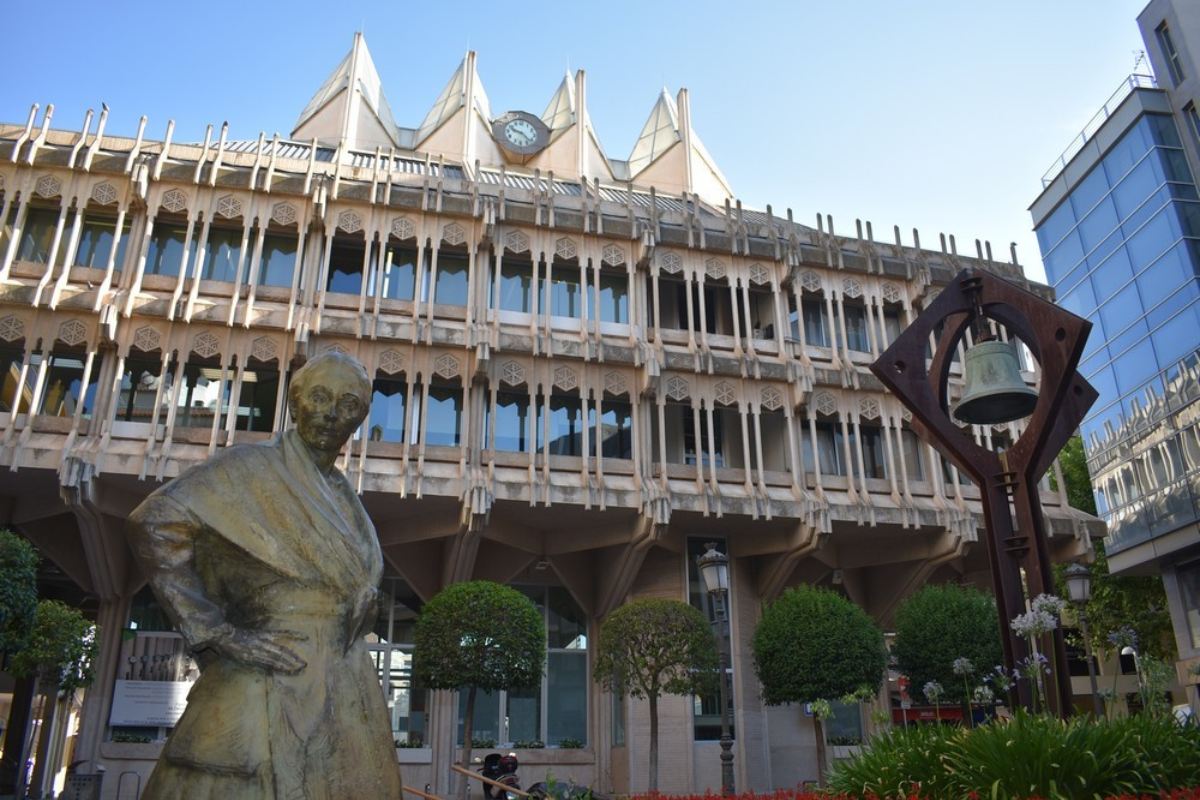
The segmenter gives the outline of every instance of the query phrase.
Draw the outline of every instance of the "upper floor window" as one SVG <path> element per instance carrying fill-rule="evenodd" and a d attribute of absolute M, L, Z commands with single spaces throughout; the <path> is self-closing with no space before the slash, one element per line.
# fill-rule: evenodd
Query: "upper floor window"
<path fill-rule="evenodd" d="M 106 269 L 113 250 L 113 244 L 116 237 L 116 219 L 89 216 L 84 219 L 76 253 L 75 266 Z M 113 269 L 118 272 L 122 269 L 130 225 L 127 221 L 123 227 L 117 246 Z"/>
<path fill-rule="evenodd" d="M 264 237 L 258 275 L 258 285 L 263 286 L 288 287 L 292 285 L 298 246 L 297 236 L 269 234 Z"/>
<path fill-rule="evenodd" d="M 847 349 L 863 352 L 870 352 L 870 342 L 867 327 L 866 311 L 864 306 L 854 303 L 843 303 L 846 343 Z"/>
<path fill-rule="evenodd" d="M 429 389 L 425 437 L 426 444 L 442 446 L 459 446 L 461 442 L 463 399 L 463 391 L 461 386 L 432 384 Z"/>
<path fill-rule="evenodd" d="M 379 294 L 383 299 L 404 300 L 413 300 L 415 293 L 415 280 L 418 255 L 416 248 L 399 246 L 389 246 L 386 254 Z"/>
<path fill-rule="evenodd" d="M 601 272 L 599 276 L 599 321 L 623 324 L 629 324 L 628 278 L 626 274 L 622 273 Z M 589 284 L 589 295 L 593 291 Z"/>
<path fill-rule="evenodd" d="M 468 257 L 466 251 L 451 251 L 443 250 L 438 252 L 436 268 L 437 272 L 434 294 L 434 303 L 438 304 L 464 306 L 467 304 L 468 288 Z"/>
<path fill-rule="evenodd" d="M 357 295 L 361 292 L 364 273 L 364 262 L 365 246 L 361 240 L 345 239 L 347 240 L 335 240 L 330 251 L 330 261 L 327 273 L 326 291 Z"/>
<path fill-rule="evenodd" d="M 1155 32 L 1161 49 L 1168 66 L 1173 85 L 1178 86 L 1185 78 L 1182 68 L 1180 56 L 1173 42 L 1169 28 L 1164 21 L 1157 27 Z"/>
<path fill-rule="evenodd" d="M 629 403 L 616 400 L 604 400 L 601 404 L 600 434 L 602 455 L 606 458 L 616 458 L 627 459 L 632 458 L 632 409 Z"/>
<path fill-rule="evenodd" d="M 501 263 L 500 274 L 499 296 L 497 300 L 497 307 L 502 310 L 526 313 L 532 313 L 533 307 L 532 262 L 528 260 L 519 260 L 515 258 L 504 258 Z"/>
<path fill-rule="evenodd" d="M 242 240 L 242 232 L 237 229 L 211 227 L 209 231 L 209 236 L 200 277 L 205 280 L 232 282 L 236 281 L 240 257 Z"/>
<path fill-rule="evenodd" d="M 368 427 L 368 436 L 371 441 L 377 441 L 403 443 L 405 441 L 408 404 L 407 387 L 402 375 L 395 377 L 377 377 L 374 382 Z"/>
<path fill-rule="evenodd" d="M 701 454 L 699 460 L 702 466 L 708 466 L 711 462 L 714 467 L 725 467 L 725 456 L 723 450 L 723 432 L 722 415 L 715 411 L 712 415 L 712 429 L 710 437 L 709 424 L 709 414 L 702 410 L 694 409 L 690 406 L 678 406 L 682 411 L 682 435 L 684 454 L 684 463 L 688 465 L 698 464 L 697 451 Z M 700 441 L 696 442 L 697 417 Z M 711 455 L 709 449 L 711 443 Z"/>
<path fill-rule="evenodd" d="M 884 452 L 884 441 L 881 429 L 877 427 L 867 426 L 860 426 L 864 474 L 868 478 L 882 479 L 886 477 L 886 458 Z"/>
<path fill-rule="evenodd" d="M 804 325 L 804 339 L 806 344 L 824 347 L 829 347 L 828 326 L 828 319 L 825 305 L 819 297 L 804 294 L 802 298 L 799 313 L 793 309 L 790 316 L 791 332 L 792 338 L 799 339 L 800 333 L 800 323 Z"/>
<path fill-rule="evenodd" d="M 1200 115 L 1198 113 L 1194 102 L 1190 101 L 1183 107 L 1183 110 L 1187 123 L 1195 144 L 1200 148 Z"/>
<path fill-rule="evenodd" d="M 184 267 L 183 260 L 187 229 L 183 224 L 164 222 L 155 226 L 148 247 L 144 271 L 146 275 L 178 276 Z"/>
<path fill-rule="evenodd" d="M 95 408 L 96 391 L 101 359 L 97 355 L 88 371 L 83 353 L 65 353 L 55 352 L 50 355 L 49 367 L 45 380 L 45 387 L 39 413 L 52 416 L 71 417 L 79 410 L 83 418 L 90 418 Z"/>
<path fill-rule="evenodd" d="M 57 225 L 58 215 L 57 211 L 45 208 L 30 208 L 27 213 L 22 232 L 20 246 L 16 256 L 18 260 L 40 263 L 46 263 L 49 257 L 49 253 Z"/>
<path fill-rule="evenodd" d="M 579 279 L 579 269 L 570 267 L 553 267 L 551 274 L 551 315 L 561 317 L 580 318 L 582 294 L 580 290 Z"/>

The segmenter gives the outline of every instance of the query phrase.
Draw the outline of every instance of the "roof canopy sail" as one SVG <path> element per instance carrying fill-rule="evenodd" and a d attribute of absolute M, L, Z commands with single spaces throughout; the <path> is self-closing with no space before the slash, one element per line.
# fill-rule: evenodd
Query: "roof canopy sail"
<path fill-rule="evenodd" d="M 314 95 L 299 117 L 291 134 L 292 139 L 317 139 L 322 144 L 333 146 L 340 145 L 355 149 L 372 149 L 376 147 L 393 147 L 398 144 L 396 124 L 382 89 L 382 83 L 362 34 L 355 33 L 352 48 Z"/>
<path fill-rule="evenodd" d="M 656 160 L 681 139 L 677 108 L 674 100 L 664 87 L 641 132 L 628 160 L 630 175 L 637 175 Z"/>
<path fill-rule="evenodd" d="M 576 101 L 574 84 L 576 79 L 568 72 L 564 77 L 558 88 L 541 116 L 542 121 L 550 128 L 552 140 L 576 122 Z"/>
<path fill-rule="evenodd" d="M 478 75 L 474 53 L 470 52 L 464 58 L 426 115 L 415 135 L 415 142 L 419 145 L 451 119 L 457 111 L 467 105 L 467 95 L 471 94 L 471 104 L 483 120 L 491 121 L 490 103 Z"/>

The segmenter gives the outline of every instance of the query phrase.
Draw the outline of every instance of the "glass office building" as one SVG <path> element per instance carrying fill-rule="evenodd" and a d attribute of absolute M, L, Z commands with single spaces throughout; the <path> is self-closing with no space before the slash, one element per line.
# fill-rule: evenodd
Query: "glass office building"
<path fill-rule="evenodd" d="M 1035 228 L 1048 276 L 1062 305 L 1095 325 L 1079 368 L 1101 395 L 1081 427 L 1095 484 L 1098 509 L 1110 524 L 1109 552 L 1115 552 L 1167 531 L 1200 517 L 1200 441 L 1194 412 L 1188 406 L 1198 397 L 1195 376 L 1200 335 L 1200 294 L 1196 268 L 1200 258 L 1200 204 L 1175 123 L 1170 115 L 1143 112 Z M 1152 90 L 1136 89 L 1125 102 L 1137 102 L 1137 94 Z"/>
<path fill-rule="evenodd" d="M 1135 75 L 1128 78 L 1043 178 L 1041 192 L 1030 208 L 1047 274 L 1061 304 L 1095 325 L 1079 368 L 1100 394 L 1081 427 L 1098 510 L 1110 527 L 1106 547 L 1113 574 L 1161 574 L 1179 651 L 1175 674 L 1187 690 L 1192 709 L 1200 710 L 1200 416 L 1200 216 L 1196 182 L 1200 169 L 1200 31 L 1200 6 L 1191 0 L 1151 0 L 1138 16 L 1138 25 L 1157 79 Z"/>

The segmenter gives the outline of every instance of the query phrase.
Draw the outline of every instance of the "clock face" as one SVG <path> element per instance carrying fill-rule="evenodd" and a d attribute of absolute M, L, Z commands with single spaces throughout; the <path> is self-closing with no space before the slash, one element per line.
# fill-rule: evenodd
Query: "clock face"
<path fill-rule="evenodd" d="M 518 118 L 507 123 L 503 130 L 505 138 L 512 144 L 518 147 L 527 147 L 534 144 L 538 137 L 538 132 L 534 126 L 526 120 Z"/>
<path fill-rule="evenodd" d="M 510 158 L 514 157 L 523 163 L 530 157 L 543 149 L 549 142 L 551 133 L 544 122 L 534 115 L 520 111 L 511 111 L 492 121 L 491 130 L 494 139 Z"/>

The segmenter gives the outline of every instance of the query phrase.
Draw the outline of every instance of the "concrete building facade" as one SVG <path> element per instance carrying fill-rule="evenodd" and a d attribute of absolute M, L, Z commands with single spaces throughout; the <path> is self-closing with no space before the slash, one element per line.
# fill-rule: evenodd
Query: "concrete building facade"
<path fill-rule="evenodd" d="M 694 131 L 687 92 L 659 95 L 627 161 L 607 157 L 588 119 L 584 72 L 566 76 L 543 113 L 493 114 L 469 53 L 417 128 L 396 125 L 365 43 L 358 35 L 350 52 L 301 115 L 291 136 L 236 141 L 224 127 L 194 144 L 147 137 L 145 121 L 132 137 L 111 135 L 103 113 L 77 130 L 55 129 L 49 108 L 0 129 L 0 465 L 0 522 L 25 534 L 93 600 L 103 640 L 99 678 L 88 694 L 71 755 L 112 775 L 148 772 L 194 668 L 145 587 L 123 539 L 123 519 L 152 489 L 225 446 L 262 440 L 286 425 L 285 391 L 290 370 L 312 354 L 335 348 L 359 358 L 375 378 L 371 414 L 340 462 L 374 520 L 388 565 L 387 605 L 371 640 L 408 783 L 447 790 L 460 727 L 455 695 L 410 687 L 411 625 L 423 602 L 448 583 L 482 577 L 520 587 L 545 613 L 550 647 L 546 680 L 538 691 L 485 696 L 476 712 L 476 737 L 519 750 L 526 782 L 552 774 L 620 792 L 646 786 L 648 718 L 644 704 L 616 699 L 592 683 L 590 669 L 599 620 L 630 597 L 665 596 L 708 606 L 694 565 L 704 543 L 714 541 L 731 556 L 734 747 L 738 788 L 789 786 L 817 777 L 812 720 L 798 707 L 764 708 L 748 652 L 761 605 L 792 584 L 811 583 L 840 590 L 886 626 L 900 600 L 927 581 L 990 582 L 977 491 L 912 432 L 902 409 L 866 368 L 951 276 L 965 265 L 994 271 L 1039 293 L 1048 292 L 978 242 L 974 258 L 959 254 L 952 237 L 937 250 L 875 239 L 869 223 L 847 236 L 821 215 L 813 228 L 784 215 L 744 208 Z M 713 697 L 664 699 L 660 786 L 671 793 L 719 786 L 719 709 Z M 1045 486 L 1052 551 L 1061 559 L 1084 556 L 1101 527 Z M 980 441 L 1002 447 L 1020 428 L 975 429 Z M 846 725 L 862 728 L 868 715 L 851 708 Z"/>
<path fill-rule="evenodd" d="M 1031 209 L 1049 281 L 1063 306 L 1092 320 L 1095 327 L 1080 369 L 1101 395 L 1081 427 L 1098 509 L 1110 528 L 1105 548 L 1114 574 L 1162 574 L 1179 650 L 1177 677 L 1194 709 L 1200 701 L 1200 492 L 1200 430 L 1197 426 L 1200 394 L 1200 202 L 1195 176 L 1200 165 L 1200 120 L 1195 109 L 1199 99 L 1200 9 L 1192 3 L 1155 0 L 1137 18 L 1155 74 L 1130 76 L 1043 179 L 1043 189 Z"/>

